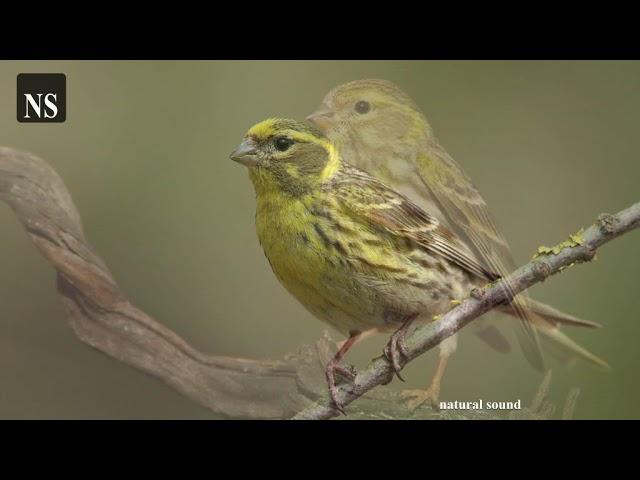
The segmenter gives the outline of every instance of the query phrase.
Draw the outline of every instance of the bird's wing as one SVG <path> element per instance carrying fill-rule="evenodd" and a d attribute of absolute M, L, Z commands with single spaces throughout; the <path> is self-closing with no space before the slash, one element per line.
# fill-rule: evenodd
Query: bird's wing
<path fill-rule="evenodd" d="M 474 259 L 474 255 L 454 233 L 445 227 L 433 216 L 424 211 L 405 197 L 363 171 L 348 166 L 342 175 L 338 176 L 330 187 L 346 214 L 363 222 L 373 229 L 387 232 L 395 237 L 418 245 L 433 254 L 439 255 L 454 264 L 480 278 L 490 281 L 497 279 L 498 275 L 483 266 Z"/>
<path fill-rule="evenodd" d="M 485 268 L 504 277 L 516 268 L 508 243 L 497 227 L 483 198 L 462 169 L 447 153 L 443 148 L 436 144 L 431 146 L 417 157 L 417 172 L 422 182 L 454 230 L 475 254 Z M 537 334 L 531 325 L 531 314 L 527 307 L 527 295 L 519 295 L 513 299 L 512 305 L 521 320 L 518 339 L 526 356 L 533 366 L 539 369 L 544 367 Z M 506 283 L 505 287 L 509 298 L 513 298 L 513 289 Z"/>
<path fill-rule="evenodd" d="M 417 158 L 417 172 L 422 182 L 431 194 L 434 200 L 448 220 L 451 226 L 468 244 L 478 255 L 479 259 L 491 269 L 501 268 L 504 274 L 508 273 L 516 268 L 516 264 L 512 256 L 508 243 L 496 225 L 486 203 L 470 179 L 462 169 L 448 154 L 441 146 L 437 145 L 429 148 L 427 153 L 420 153 Z"/>

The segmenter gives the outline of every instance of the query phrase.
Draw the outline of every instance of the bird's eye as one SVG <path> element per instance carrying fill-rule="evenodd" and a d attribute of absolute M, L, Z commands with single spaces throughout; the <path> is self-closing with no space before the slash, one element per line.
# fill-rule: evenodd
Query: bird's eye
<path fill-rule="evenodd" d="M 274 141 L 275 146 L 277 150 L 281 151 L 285 151 L 290 148 L 290 147 L 294 142 L 290 139 L 286 137 L 276 137 Z"/>
<path fill-rule="evenodd" d="M 361 114 L 365 114 L 370 111 L 370 106 L 369 102 L 363 101 L 361 100 L 356 103 L 354 108 L 357 113 Z"/>

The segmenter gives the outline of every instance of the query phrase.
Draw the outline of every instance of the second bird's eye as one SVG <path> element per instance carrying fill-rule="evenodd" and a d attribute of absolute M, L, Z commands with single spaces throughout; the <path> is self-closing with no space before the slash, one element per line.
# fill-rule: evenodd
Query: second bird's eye
<path fill-rule="evenodd" d="M 368 112 L 370 109 L 370 105 L 368 102 L 364 101 L 360 100 L 362 101 L 358 101 L 355 105 L 355 111 L 360 114 L 364 114 Z"/>
<path fill-rule="evenodd" d="M 274 141 L 275 146 L 277 150 L 282 151 L 286 151 L 293 143 L 294 142 L 290 139 L 285 137 L 276 137 Z"/>

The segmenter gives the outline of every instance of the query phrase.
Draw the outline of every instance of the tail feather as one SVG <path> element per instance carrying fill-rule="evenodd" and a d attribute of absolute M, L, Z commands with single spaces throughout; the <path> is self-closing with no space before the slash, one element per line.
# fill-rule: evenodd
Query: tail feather
<path fill-rule="evenodd" d="M 541 338 L 544 349 L 559 354 L 563 360 L 571 360 L 577 358 L 581 358 L 602 369 L 607 370 L 612 370 L 608 363 L 598 357 L 579 345 L 563 333 L 557 328 L 551 328 L 549 329 L 537 329 L 541 334 Z"/>
<path fill-rule="evenodd" d="M 546 320 L 554 324 L 558 324 L 558 323 L 576 326 L 592 328 L 599 328 L 603 326 L 596 322 L 591 321 L 578 318 L 560 311 L 550 306 L 538 301 L 528 298 L 527 301 L 527 307 L 533 312 L 542 317 Z"/>
<path fill-rule="evenodd" d="M 563 324 L 574 326 L 593 328 L 599 328 L 603 326 L 596 322 L 591 321 L 578 318 L 560 311 L 548 305 L 530 298 L 527 298 L 527 310 L 541 317 L 548 322 L 554 325 Z M 511 315 L 516 315 L 510 304 L 499 308 L 503 313 L 507 313 Z"/>
<path fill-rule="evenodd" d="M 531 318 L 536 330 L 540 335 L 544 349 L 555 356 L 564 361 L 569 361 L 577 358 L 581 358 L 600 368 L 609 370 L 610 366 L 604 361 L 576 343 L 559 329 L 559 324 L 592 328 L 600 328 L 601 324 L 571 316 L 543 303 L 527 298 L 527 310 L 532 313 Z M 509 304 L 500 308 L 502 312 L 513 316 L 517 314 Z"/>

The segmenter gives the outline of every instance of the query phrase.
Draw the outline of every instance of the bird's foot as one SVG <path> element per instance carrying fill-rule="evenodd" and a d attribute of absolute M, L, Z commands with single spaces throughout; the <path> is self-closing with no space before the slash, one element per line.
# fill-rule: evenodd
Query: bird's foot
<path fill-rule="evenodd" d="M 408 351 L 405 344 L 405 340 L 406 328 L 399 328 L 391 337 L 383 351 L 384 355 L 391 364 L 397 377 L 404 382 L 403 377 L 399 374 L 402 368 L 401 363 L 401 358 L 408 358 Z"/>
<path fill-rule="evenodd" d="M 438 402 L 439 398 L 440 388 L 439 384 L 434 383 L 427 389 L 403 390 L 400 395 L 406 402 L 407 408 L 412 412 L 425 403 L 428 402 L 433 410 L 439 411 L 439 406 Z"/>
<path fill-rule="evenodd" d="M 337 374 L 352 383 L 357 374 L 356 368 L 350 365 L 345 365 L 335 358 L 332 358 L 327 364 L 325 368 L 325 374 L 331 399 L 336 409 L 342 414 L 347 415 L 341 403 L 338 399 L 338 392 L 336 384 L 336 374 Z"/>

